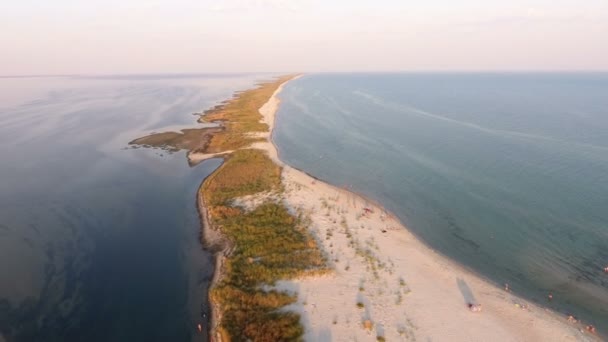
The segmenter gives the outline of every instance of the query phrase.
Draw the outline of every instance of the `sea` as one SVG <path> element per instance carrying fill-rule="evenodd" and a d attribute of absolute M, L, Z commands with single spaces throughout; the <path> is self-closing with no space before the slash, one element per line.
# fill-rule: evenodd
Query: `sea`
<path fill-rule="evenodd" d="M 357 192 L 381 204 L 400 219 L 425 244 L 502 288 L 506 284 L 515 293 L 565 315 L 571 314 L 607 333 L 608 325 L 608 275 L 603 269 L 608 266 L 608 73 L 387 73 L 335 74 L 308 74 L 287 84 L 280 96 L 281 103 L 273 136 L 281 157 L 288 164 L 335 185 Z"/>
<path fill-rule="evenodd" d="M 608 318 L 608 275 L 602 271 L 608 264 L 608 73 L 411 73 L 309 74 L 287 84 L 283 91 L 273 138 L 284 161 L 323 180 L 367 196 L 398 216 L 425 244 L 499 286 L 508 283 L 513 292 L 558 312 L 573 314 L 606 333 Z M 198 323 L 206 330 L 208 285 L 213 272 L 212 256 L 200 246 L 200 224 L 195 202 L 198 185 L 222 163 L 217 158 L 189 167 L 184 152 L 171 153 L 157 149 L 133 148 L 128 142 L 149 133 L 195 127 L 196 114 L 273 75 L 267 74 L 161 74 L 92 76 L 0 77 L 0 341 L 206 341 L 206 333 L 198 333 Z"/>
<path fill-rule="evenodd" d="M 206 341 L 207 286 L 213 273 L 212 256 L 203 250 L 200 243 L 200 223 L 196 206 L 196 192 L 202 180 L 221 164 L 220 159 L 211 159 L 193 167 L 189 166 L 184 152 L 171 153 L 161 150 L 132 148 L 128 142 L 149 133 L 193 127 L 197 118 L 193 115 L 230 98 L 235 91 L 249 88 L 269 75 L 247 74 L 164 74 L 152 75 L 21 77 L 0 77 L 0 341 Z M 198 332 L 198 324 L 202 325 L 203 333 Z"/>

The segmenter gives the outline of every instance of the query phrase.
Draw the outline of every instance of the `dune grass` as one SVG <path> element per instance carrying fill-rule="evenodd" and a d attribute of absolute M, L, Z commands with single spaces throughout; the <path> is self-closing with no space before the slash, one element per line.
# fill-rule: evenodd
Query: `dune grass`
<path fill-rule="evenodd" d="M 281 169 L 263 151 L 255 149 L 241 149 L 257 139 L 250 137 L 251 133 L 268 131 L 267 125 L 259 122 L 261 117 L 258 111 L 280 84 L 290 77 L 282 77 L 275 82 L 261 84 L 258 88 L 241 93 L 225 104 L 207 113 L 204 121 L 222 121 L 226 129 L 214 135 L 208 147 L 210 152 L 237 149 L 226 157 L 223 165 L 204 181 L 199 190 L 206 206 L 210 224 L 222 233 L 232 246 L 230 254 L 225 258 L 220 280 L 210 292 L 210 299 L 218 308 L 221 316 L 218 331 L 224 341 L 288 341 L 301 339 L 303 332 L 298 314 L 279 309 L 296 301 L 296 295 L 291 293 L 269 290 L 278 280 L 327 271 L 325 259 L 307 228 L 309 221 L 304 217 L 289 212 L 287 207 L 279 201 L 270 199 L 248 211 L 233 204 L 235 198 L 261 193 L 272 192 L 280 195 L 283 191 L 281 180 Z"/>
<path fill-rule="evenodd" d="M 280 176 L 281 169 L 262 151 L 253 149 L 237 150 L 230 155 L 224 165 L 205 181 L 201 189 L 212 225 L 221 231 L 234 247 L 231 254 L 225 260 L 222 279 L 211 291 L 211 299 L 221 310 L 220 332 L 229 340 L 275 341 L 296 339 L 303 333 L 298 314 L 276 311 L 283 306 L 293 303 L 297 298 L 292 294 L 262 289 L 266 285 L 271 285 L 281 279 L 287 279 L 310 273 L 321 272 L 325 269 L 325 259 L 307 229 L 306 220 L 291 214 L 284 204 L 268 201 L 250 211 L 231 205 L 233 198 L 269 191 L 282 191 Z"/>
<path fill-rule="evenodd" d="M 254 142 L 264 140 L 253 136 L 252 133 L 264 132 L 268 132 L 269 128 L 266 123 L 261 122 L 262 118 L 259 109 L 272 95 L 279 85 L 294 77 L 293 75 L 281 76 L 274 81 L 261 83 L 255 88 L 239 93 L 225 103 L 205 112 L 198 121 L 202 122 L 220 122 L 224 125 L 224 130 L 213 135 L 207 147 L 206 152 L 213 153 L 239 149 L 250 145 Z"/>
<path fill-rule="evenodd" d="M 266 123 L 261 122 L 262 116 L 259 112 L 259 108 L 268 100 L 280 85 L 294 76 L 287 75 L 268 82 L 259 83 L 255 88 L 235 94 L 233 98 L 207 111 L 199 118 L 198 122 L 208 122 L 219 123 L 221 127 L 210 127 L 187 129 L 180 132 L 169 132 L 155 133 L 133 140 L 128 144 L 150 147 L 162 148 L 172 152 L 184 149 L 192 152 L 209 153 L 218 153 L 245 148 L 256 142 L 266 140 L 256 135 L 258 133 L 268 132 L 269 128 Z"/>
<path fill-rule="evenodd" d="M 209 206 L 213 207 L 222 206 L 230 206 L 231 201 L 235 198 L 254 194 L 266 191 L 281 191 L 282 187 L 281 180 L 281 168 L 273 162 L 262 151 L 254 149 L 244 149 L 235 151 L 229 155 L 220 169 L 209 177 L 205 183 L 206 188 L 204 193 L 205 197 L 205 203 Z"/>

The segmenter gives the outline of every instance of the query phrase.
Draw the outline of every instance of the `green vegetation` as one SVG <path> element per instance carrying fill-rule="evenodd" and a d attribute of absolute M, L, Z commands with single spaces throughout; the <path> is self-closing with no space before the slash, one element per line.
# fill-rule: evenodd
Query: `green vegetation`
<path fill-rule="evenodd" d="M 225 215 L 216 215 L 217 210 L 225 210 L 232 212 L 237 209 L 231 206 L 231 202 L 235 198 L 267 191 L 276 191 L 280 192 L 282 190 L 281 179 L 281 168 L 270 160 L 265 153 L 259 150 L 251 149 L 238 150 L 229 155 L 224 164 L 205 181 L 203 192 L 205 203 L 208 207 L 212 219 L 219 217 L 223 217 Z"/>
<path fill-rule="evenodd" d="M 220 219 L 219 223 L 222 231 L 229 238 L 235 247 L 230 257 L 226 260 L 225 267 L 224 283 L 244 289 L 254 289 L 265 284 L 274 284 L 277 280 L 295 277 L 301 275 L 304 271 L 321 268 L 324 264 L 324 258 L 317 248 L 316 243 L 308 232 L 306 227 L 300 225 L 297 219 L 291 215 L 283 205 L 275 203 L 265 203 L 250 212 L 246 213 L 241 212 L 226 218 Z"/>
<path fill-rule="evenodd" d="M 280 191 L 280 168 L 269 159 L 261 150 L 241 150 L 233 153 L 222 167 L 206 180 L 202 189 L 212 224 L 220 229 L 235 248 L 225 262 L 223 279 L 212 291 L 211 296 L 214 303 L 218 304 L 222 313 L 221 332 L 227 340 L 238 340 L 271 341 L 297 339 L 303 332 L 297 313 L 277 312 L 280 307 L 296 302 L 295 296 L 275 291 L 264 291 L 261 286 L 274 284 L 278 280 L 291 278 L 314 272 L 324 272 L 326 262 L 315 241 L 309 233 L 303 219 L 291 215 L 284 205 L 269 201 L 248 212 L 230 205 L 231 200 L 236 197 L 267 191 Z"/>
<path fill-rule="evenodd" d="M 275 198 L 280 198 L 284 190 L 281 183 L 281 169 L 263 151 L 248 148 L 252 143 L 267 140 L 258 134 L 269 130 L 259 111 L 281 84 L 294 76 L 284 76 L 270 82 L 260 83 L 256 88 L 236 94 L 232 99 L 206 112 L 198 121 L 221 123 L 220 127 L 183 130 L 179 133 L 171 132 L 157 133 L 132 141 L 131 144 L 164 148 L 170 151 L 182 149 L 205 153 L 229 152 L 223 165 L 205 180 L 199 191 L 207 211 L 209 223 L 224 235 L 230 246 L 229 254 L 225 259 L 219 283 L 215 284 L 210 294 L 211 300 L 220 313 L 218 333 L 222 335 L 222 341 L 277 341 L 298 340 L 303 333 L 298 314 L 278 310 L 284 306 L 296 302 L 294 294 L 264 289 L 281 279 L 288 279 L 312 273 L 327 272 L 326 261 L 308 230 L 310 218 L 301 214 L 293 215 Z M 280 195 L 272 197 L 248 212 L 232 204 L 236 198 L 268 192 Z"/>
<path fill-rule="evenodd" d="M 249 146 L 255 142 L 265 140 L 255 135 L 257 133 L 268 132 L 268 124 L 261 122 L 262 116 L 259 112 L 259 108 L 269 99 L 280 84 L 288 80 L 294 76 L 285 76 L 270 82 L 260 83 L 256 88 L 239 93 L 225 103 L 207 111 L 199 118 L 199 122 L 211 122 L 220 123 L 222 127 L 212 127 L 185 129 L 180 132 L 169 132 L 155 133 L 133 140 L 128 144 L 161 148 L 173 152 L 183 149 L 195 152 L 206 153 L 217 153 L 235 150 Z"/>
<path fill-rule="evenodd" d="M 279 280 L 327 271 L 325 258 L 318 248 L 316 242 L 308 231 L 309 219 L 300 215 L 295 216 L 281 203 L 270 199 L 249 211 L 233 205 L 234 198 L 266 192 L 282 193 L 281 170 L 263 151 L 252 149 L 240 149 L 257 140 L 248 133 L 268 131 L 268 126 L 259 122 L 262 116 L 257 112 L 281 83 L 289 78 L 285 77 L 274 82 L 262 84 L 258 88 L 241 93 L 237 97 L 207 113 L 204 121 L 223 121 L 226 129 L 212 136 L 208 148 L 208 152 L 217 152 L 238 149 L 226 157 L 225 163 L 205 180 L 200 190 L 212 226 L 222 232 L 232 247 L 230 254 L 225 259 L 219 283 L 215 285 L 210 294 L 212 302 L 218 307 L 221 314 L 218 331 L 224 341 L 281 341 L 298 340 L 303 333 L 298 314 L 279 310 L 283 306 L 296 302 L 296 296 L 290 293 L 264 289 Z"/>
<path fill-rule="evenodd" d="M 268 132 L 268 124 L 261 122 L 262 117 L 259 111 L 260 107 L 271 97 L 280 84 L 292 78 L 292 74 L 278 78 L 276 81 L 262 83 L 256 88 L 239 93 L 229 101 L 206 112 L 199 120 L 201 122 L 222 122 L 224 130 L 213 135 L 207 147 L 206 152 L 213 153 L 239 149 L 248 146 L 252 143 L 263 139 L 254 137 L 251 133 Z"/>
<path fill-rule="evenodd" d="M 184 149 L 192 151 L 204 151 L 213 133 L 221 132 L 221 128 L 217 128 L 207 128 L 185 129 L 178 133 L 176 132 L 172 132 L 154 133 L 134 140 L 128 143 L 131 145 L 139 145 L 145 147 L 155 147 L 164 149 L 170 152 L 175 152 Z"/>

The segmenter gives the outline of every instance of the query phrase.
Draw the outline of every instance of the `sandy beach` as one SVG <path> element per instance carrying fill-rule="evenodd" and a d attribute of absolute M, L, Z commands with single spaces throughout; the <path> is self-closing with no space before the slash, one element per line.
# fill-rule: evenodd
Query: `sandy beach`
<path fill-rule="evenodd" d="M 270 141 L 283 83 L 259 111 L 270 128 L 267 142 L 256 143 L 251 147 L 263 150 L 278 164 L 283 167 L 282 178 L 285 189 L 284 201 L 294 212 L 299 209 L 308 214 L 312 223 L 309 229 L 317 238 L 321 247 L 328 256 L 333 272 L 328 275 L 278 282 L 277 288 L 298 294 L 298 302 L 285 308 L 300 313 L 305 330 L 304 339 L 311 341 L 431 340 L 438 341 L 565 341 L 598 340 L 598 337 L 585 331 L 582 325 L 568 322 L 566 317 L 532 304 L 490 283 L 432 250 L 410 233 L 398 220 L 379 206 L 343 189 L 327 184 L 283 163 L 279 158 L 276 146 Z M 468 304 L 474 304 L 481 311 L 473 313 Z"/>

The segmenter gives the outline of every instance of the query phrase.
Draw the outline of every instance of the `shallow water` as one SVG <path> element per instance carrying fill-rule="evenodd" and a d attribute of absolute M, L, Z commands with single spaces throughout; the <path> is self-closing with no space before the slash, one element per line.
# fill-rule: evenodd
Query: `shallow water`
<path fill-rule="evenodd" d="M 570 312 L 604 329 L 608 318 L 608 275 L 601 270 L 608 264 L 608 74 L 311 74 L 288 84 L 280 96 L 282 100 L 274 136 L 282 158 L 289 164 L 336 185 L 349 187 L 381 203 L 403 220 L 410 229 L 433 248 L 469 267 L 499 285 L 509 283 L 513 291 L 562 312 Z M 549 303 L 545 298 L 550 291 L 555 299 Z"/>
<path fill-rule="evenodd" d="M 196 190 L 203 179 L 222 162 L 214 158 L 190 169 L 184 153 L 168 154 L 164 151 L 128 148 L 127 142 L 148 132 L 164 130 L 168 127 L 194 126 L 196 118 L 191 115 L 230 97 L 234 91 L 250 88 L 261 75 L 152 75 L 148 76 L 17 78 L 0 78 L 0 332 L 8 341 L 183 341 L 204 339 L 195 328 L 206 308 L 206 288 L 213 271 L 211 256 L 202 250 L 199 241 L 200 226 L 195 203 Z"/>

